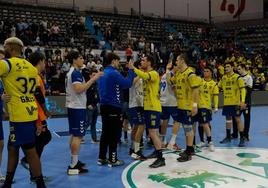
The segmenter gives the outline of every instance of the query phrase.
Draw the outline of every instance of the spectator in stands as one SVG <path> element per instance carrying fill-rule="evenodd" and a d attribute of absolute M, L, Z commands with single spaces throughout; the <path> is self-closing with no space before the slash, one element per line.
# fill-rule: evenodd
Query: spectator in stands
<path fill-rule="evenodd" d="M 60 33 L 60 27 L 55 23 L 54 23 L 51 28 L 50 30 L 51 36 L 51 40 L 55 40 L 58 41 Z"/>
<path fill-rule="evenodd" d="M 97 35 L 99 30 L 99 27 L 100 25 L 98 21 L 94 19 L 93 24 L 93 25 L 95 32 L 94 34 Z"/>
<path fill-rule="evenodd" d="M 99 43 L 99 47 L 100 49 L 104 49 L 105 47 L 106 42 L 105 42 L 104 38 L 102 38 Z"/>
<path fill-rule="evenodd" d="M 128 45 L 128 47 L 125 52 L 126 56 L 127 62 L 129 62 L 133 55 L 133 50 L 131 49 L 131 45 Z"/>
<path fill-rule="evenodd" d="M 25 58 L 28 59 L 29 59 L 30 54 L 33 52 L 31 48 L 29 47 L 31 46 L 27 46 L 27 47 L 24 52 Z"/>
<path fill-rule="evenodd" d="M 101 60 L 99 59 L 97 59 L 96 64 L 95 66 L 97 71 L 102 71 L 103 70 L 103 66 Z"/>

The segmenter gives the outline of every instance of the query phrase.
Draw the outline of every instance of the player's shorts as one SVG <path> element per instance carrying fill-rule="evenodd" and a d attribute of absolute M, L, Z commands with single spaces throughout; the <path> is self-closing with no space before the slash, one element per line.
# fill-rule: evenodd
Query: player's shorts
<path fill-rule="evenodd" d="M 172 117 L 174 121 L 178 121 L 178 108 L 176 107 L 164 107 L 163 105 L 161 114 L 160 116 L 161 120 L 167 120 L 171 117 L 170 116 Z"/>
<path fill-rule="evenodd" d="M 15 147 L 19 147 L 23 145 L 29 144 L 29 145 L 33 144 L 33 145 L 35 144 L 36 132 L 36 121 L 31 121 L 29 122 L 10 122 L 10 128 L 9 143 L 13 146 Z"/>
<path fill-rule="evenodd" d="M 203 108 L 199 108 L 201 109 L 198 109 L 198 113 L 197 118 L 198 116 L 198 121 L 200 124 L 209 123 L 212 119 L 212 111 L 208 109 Z"/>
<path fill-rule="evenodd" d="M 224 116 L 231 117 L 240 116 L 241 114 L 240 106 L 234 105 L 230 106 L 232 105 L 228 106 L 223 106 L 223 108 L 222 115 Z"/>
<path fill-rule="evenodd" d="M 85 126 L 86 114 L 86 109 L 77 109 L 69 108 L 67 109 L 68 113 L 69 131 L 70 134 L 74 136 L 81 137 L 85 136 L 86 131 L 84 127 Z"/>
<path fill-rule="evenodd" d="M 134 108 L 129 108 L 128 112 L 129 112 L 130 123 L 133 125 L 145 125 L 145 122 L 144 111 L 143 107 L 132 107 Z"/>
<path fill-rule="evenodd" d="M 178 122 L 184 125 L 192 125 L 195 121 L 196 118 L 192 117 L 191 113 L 192 112 L 188 110 L 184 110 L 178 109 Z"/>
<path fill-rule="evenodd" d="M 151 129 L 158 129 L 160 126 L 160 112 L 155 111 L 151 111 L 145 110 L 144 111 L 145 120 L 146 128 Z"/>

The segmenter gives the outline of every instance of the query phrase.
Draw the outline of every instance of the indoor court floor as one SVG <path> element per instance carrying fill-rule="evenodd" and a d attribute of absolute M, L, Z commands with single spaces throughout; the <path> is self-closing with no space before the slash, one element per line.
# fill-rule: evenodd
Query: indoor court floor
<path fill-rule="evenodd" d="M 48 188 L 116 188 L 129 187 L 134 188 L 165 187 L 188 188 L 225 187 L 261 188 L 268 187 L 268 107 L 262 106 L 252 108 L 252 115 L 250 136 L 251 140 L 247 144 L 246 148 L 237 148 L 239 140 L 234 140 L 229 144 L 219 144 L 219 141 L 225 137 L 225 120 L 220 111 L 213 116 L 212 127 L 212 138 L 216 147 L 215 152 L 209 152 L 206 148 L 196 154 L 191 161 L 184 163 L 178 163 L 176 160 L 179 154 L 169 151 L 165 151 L 166 166 L 156 169 L 151 169 L 147 166 L 153 161 L 151 160 L 141 162 L 132 160 L 128 154 L 129 144 L 123 143 L 118 148 L 119 158 L 125 161 L 125 165 L 120 167 L 110 168 L 107 166 L 98 166 L 96 162 L 98 156 L 99 144 L 91 144 L 91 138 L 89 134 L 86 135 L 85 142 L 81 147 L 80 160 L 86 163 L 89 170 L 89 174 L 69 176 L 65 173 L 70 162 L 70 158 L 68 128 L 68 123 L 66 118 L 55 118 L 48 121 L 49 127 L 52 133 L 52 140 L 45 149 L 42 158 L 42 162 L 43 174 L 49 177 Z M 29 173 L 20 165 L 18 165 L 13 186 L 15 188 L 32 188 L 36 185 L 30 184 L 29 177 Z M 6 171 L 7 154 L 6 143 L 8 136 L 8 122 L 4 122 L 5 136 L 5 147 L 3 157 L 2 172 Z M 183 148 L 185 147 L 185 142 L 183 130 L 181 128 L 176 142 Z M 154 150 L 145 144 L 144 153 L 149 154 Z M 101 129 L 101 118 L 98 119 L 97 129 Z M 171 130 L 171 125 L 168 129 L 169 134 Z M 197 143 L 200 141 L 197 135 Z M 100 133 L 97 134 L 99 139 Z"/>

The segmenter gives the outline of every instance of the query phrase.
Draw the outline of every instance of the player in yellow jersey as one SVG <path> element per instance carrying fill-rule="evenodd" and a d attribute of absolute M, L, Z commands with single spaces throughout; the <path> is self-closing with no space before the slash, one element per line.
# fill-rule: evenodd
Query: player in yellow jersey
<path fill-rule="evenodd" d="M 246 93 L 245 84 L 243 80 L 238 74 L 234 73 L 233 68 L 233 63 L 229 62 L 225 63 L 225 74 L 218 84 L 219 88 L 223 89 L 224 103 L 222 115 L 226 116 L 226 138 L 225 138 L 219 143 L 227 143 L 231 142 L 231 134 L 232 118 L 233 116 L 237 124 L 239 132 L 240 132 L 240 142 L 238 146 L 240 147 L 244 147 L 245 145 L 245 141 L 243 133 L 243 126 L 240 118 L 241 112 L 246 107 L 245 102 Z"/>
<path fill-rule="evenodd" d="M 205 67 L 204 70 L 204 79 L 202 79 L 201 85 L 199 91 L 198 111 L 198 115 L 197 117 L 199 124 L 198 131 L 199 129 L 199 134 L 201 142 L 199 145 L 202 145 L 202 142 L 205 143 L 201 140 L 203 139 L 202 131 L 200 130 L 205 130 L 205 131 L 207 138 L 207 143 L 210 151 L 215 151 L 211 136 L 210 122 L 212 119 L 212 100 L 214 103 L 214 112 L 218 112 L 218 100 L 219 90 L 216 82 L 212 79 L 213 69 L 209 67 Z"/>
<path fill-rule="evenodd" d="M 20 58 L 23 48 L 23 44 L 21 40 L 15 37 L 7 39 L 4 44 L 7 59 L 1 60 L 0 63 L 0 76 L 3 82 L 5 92 L 11 96 L 11 100 L 7 103 L 8 110 L 10 117 L 10 132 L 8 146 L 8 164 L 6 178 L 3 187 L 7 188 L 11 187 L 18 161 L 20 147 L 23 149 L 29 162 L 31 172 L 32 172 L 36 180 L 36 184 L 38 188 L 42 188 L 46 187 L 43 178 L 41 171 L 41 164 L 35 148 L 36 122 L 38 114 L 37 107 L 34 96 L 36 88 L 38 85 L 37 77 L 38 73 L 37 69 L 24 59 Z"/>
<path fill-rule="evenodd" d="M 157 158 L 149 167 L 153 168 L 157 168 L 165 165 L 165 160 L 163 157 L 161 149 L 161 142 L 158 136 L 157 132 L 160 126 L 160 114 L 162 110 L 159 96 L 159 92 L 160 80 L 159 75 L 154 69 L 154 61 L 153 57 L 149 56 L 145 56 L 142 60 L 141 63 L 141 67 L 142 71 L 134 67 L 134 71 L 137 75 L 138 76 L 143 79 L 144 105 L 144 114 L 146 127 L 149 131 L 149 135 L 152 140 L 154 144 L 155 150 L 148 158 Z M 132 68 L 134 63 L 130 63 L 130 68 Z"/>
<path fill-rule="evenodd" d="M 192 154 L 194 153 L 193 142 L 194 135 L 193 128 L 193 116 L 197 115 L 198 109 L 197 103 L 198 103 L 199 92 L 199 88 L 201 79 L 196 75 L 190 67 L 188 67 L 188 58 L 186 54 L 180 54 L 176 59 L 176 63 L 178 70 L 173 78 L 170 79 L 170 82 L 176 87 L 175 92 L 177 100 L 178 110 L 178 122 L 182 124 L 186 137 L 186 150 L 182 153 L 181 153 L 179 158 L 177 159 L 179 162 L 183 162 L 188 161 L 192 159 Z"/>

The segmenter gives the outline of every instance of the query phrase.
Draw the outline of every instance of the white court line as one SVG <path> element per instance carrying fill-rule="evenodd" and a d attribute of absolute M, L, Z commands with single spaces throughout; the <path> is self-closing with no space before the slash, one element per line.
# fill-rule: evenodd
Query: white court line
<path fill-rule="evenodd" d="M 54 131 L 51 132 L 54 134 L 59 138 L 61 138 L 61 136 Z"/>

